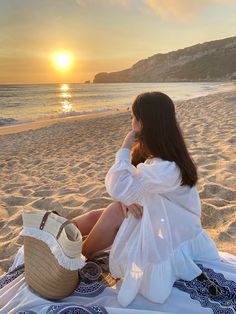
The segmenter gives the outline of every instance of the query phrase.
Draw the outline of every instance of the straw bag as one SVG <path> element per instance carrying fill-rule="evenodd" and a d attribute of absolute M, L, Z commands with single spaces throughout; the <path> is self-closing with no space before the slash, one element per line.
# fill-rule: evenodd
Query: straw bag
<path fill-rule="evenodd" d="M 32 212 L 23 212 L 23 229 L 20 234 L 24 237 L 24 251 L 25 273 L 25 279 L 28 285 L 36 292 L 43 297 L 50 300 L 57 300 L 62 299 L 70 295 L 79 283 L 79 269 L 85 265 L 85 257 L 81 254 L 82 248 L 82 236 L 78 228 L 70 221 L 63 217 L 59 216 L 56 212 L 47 211 L 36 211 Z"/>

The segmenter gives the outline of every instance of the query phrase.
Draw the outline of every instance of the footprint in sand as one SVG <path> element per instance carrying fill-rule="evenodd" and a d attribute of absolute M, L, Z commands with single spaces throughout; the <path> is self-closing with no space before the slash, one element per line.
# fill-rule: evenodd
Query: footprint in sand
<path fill-rule="evenodd" d="M 68 175 L 62 174 L 58 175 L 54 175 L 52 178 L 53 180 L 58 181 L 64 181 L 69 178 L 66 176 Z"/>
<path fill-rule="evenodd" d="M 213 205 L 217 207 L 223 207 L 227 205 L 229 205 L 230 202 L 222 199 L 208 198 L 210 199 L 204 199 L 204 202 L 208 202 L 206 203 Z"/>
<path fill-rule="evenodd" d="M 18 160 L 13 160 L 8 162 L 7 163 L 7 167 L 10 168 L 14 166 L 18 163 Z"/>
<path fill-rule="evenodd" d="M 226 141 L 230 144 L 235 144 L 236 142 L 236 136 L 233 136 Z"/>
<path fill-rule="evenodd" d="M 80 187 L 79 186 L 78 192 L 83 195 L 87 195 L 87 193 L 93 191 L 95 189 L 97 189 L 97 184 L 91 183 L 84 185 Z"/>
<path fill-rule="evenodd" d="M 236 163 L 229 163 L 231 162 L 227 163 L 226 168 L 229 174 L 233 174 L 232 175 L 236 173 Z"/>
<path fill-rule="evenodd" d="M 33 204 L 32 202 L 32 207 L 37 208 L 35 209 L 48 210 L 50 209 L 53 202 L 53 199 L 51 198 L 44 198 L 40 199 L 36 201 Z"/>
<path fill-rule="evenodd" d="M 224 231 L 222 233 L 221 231 L 217 237 L 218 239 L 219 240 L 223 242 L 231 242 L 233 239 L 231 235 Z"/>
<path fill-rule="evenodd" d="M 106 192 L 104 192 L 104 194 L 103 192 L 101 196 L 104 197 L 108 197 L 109 199 L 110 195 Z"/>
<path fill-rule="evenodd" d="M 85 168 L 89 166 L 91 164 L 87 162 L 82 162 L 77 166 L 80 168 Z"/>
<path fill-rule="evenodd" d="M 216 169 L 216 163 L 209 163 L 211 164 L 203 165 L 202 166 L 202 167 L 208 170 L 212 170 Z"/>
<path fill-rule="evenodd" d="M 213 205 L 207 203 L 203 201 L 202 202 L 201 206 L 202 208 L 202 216 L 201 218 L 202 224 L 204 228 L 216 228 L 221 222 L 220 220 L 219 222 L 218 212 L 217 208 Z"/>
<path fill-rule="evenodd" d="M 79 161 L 75 160 L 71 160 L 69 163 L 69 166 L 74 167 L 77 163 Z"/>
<path fill-rule="evenodd" d="M 91 190 L 85 194 L 86 197 L 90 199 L 91 198 L 100 197 L 104 196 L 101 194 L 103 194 L 105 189 L 103 188 L 105 187 L 98 187 L 94 188 L 93 190 Z"/>
<path fill-rule="evenodd" d="M 35 165 L 37 165 L 41 163 L 43 161 L 39 159 L 35 159 L 37 160 L 34 160 L 32 164 Z"/>
<path fill-rule="evenodd" d="M 8 194 L 12 194 L 12 193 L 16 194 L 18 192 L 18 188 L 13 188 L 5 190 L 5 193 Z"/>
<path fill-rule="evenodd" d="M 0 231 L 2 227 L 3 228 L 6 223 L 6 220 L 4 219 L 0 219 Z"/>
<path fill-rule="evenodd" d="M 60 202 L 51 198 L 43 198 L 39 200 L 38 200 L 33 203 L 32 202 L 32 207 L 37 208 L 35 209 L 46 210 L 55 210 L 59 212 L 59 213 L 63 210 L 63 206 L 60 203 Z"/>
<path fill-rule="evenodd" d="M 65 206 L 72 207 L 76 207 L 80 206 L 83 202 L 79 200 L 74 198 L 75 197 L 69 197 L 64 200 L 62 202 L 63 207 Z"/>
<path fill-rule="evenodd" d="M 97 173 L 93 170 L 91 170 L 86 173 L 88 177 L 94 177 L 96 174 Z"/>
<path fill-rule="evenodd" d="M 232 237 L 236 237 L 236 219 L 234 222 L 230 223 L 227 229 L 227 231 Z"/>
<path fill-rule="evenodd" d="M 93 209 L 105 208 L 106 207 L 112 202 L 110 199 L 104 198 L 95 198 L 90 200 L 89 200 L 83 203 L 83 208 L 92 210 Z"/>
<path fill-rule="evenodd" d="M 3 201 L 9 206 L 22 206 L 28 204 L 34 200 L 30 198 L 19 197 L 17 196 L 11 196 L 7 198 L 4 198 Z"/>
<path fill-rule="evenodd" d="M 32 194 L 32 196 L 37 197 L 45 197 L 50 196 L 55 193 L 53 192 L 55 191 L 49 190 L 39 190 L 35 192 Z"/>
<path fill-rule="evenodd" d="M 21 183 L 11 183 L 13 184 L 10 183 L 5 185 L 4 185 L 2 189 L 4 191 L 11 189 L 18 188 L 23 185 L 25 184 Z"/>
<path fill-rule="evenodd" d="M 80 173 L 80 168 L 76 167 L 74 167 L 70 169 L 72 173 L 77 174 L 79 171 Z"/>
<path fill-rule="evenodd" d="M 203 185 L 203 189 L 204 190 L 200 191 L 200 197 L 203 199 L 207 198 L 211 198 L 213 196 L 217 196 L 217 197 L 227 201 L 235 201 L 236 199 L 236 191 L 233 190 L 229 188 L 224 187 L 218 184 L 213 184 L 205 184 Z"/>
<path fill-rule="evenodd" d="M 27 196 L 32 194 L 32 190 L 28 189 L 26 189 L 22 188 L 19 192 L 24 196 Z"/>
<path fill-rule="evenodd" d="M 62 188 L 58 190 L 58 194 L 61 195 L 73 194 L 78 193 L 78 189 L 68 188 Z"/>

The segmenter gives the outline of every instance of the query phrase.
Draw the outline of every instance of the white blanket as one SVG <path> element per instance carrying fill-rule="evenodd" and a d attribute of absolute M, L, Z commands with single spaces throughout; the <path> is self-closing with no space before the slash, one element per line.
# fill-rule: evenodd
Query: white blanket
<path fill-rule="evenodd" d="M 220 287 L 221 293 L 217 296 L 210 295 L 206 288 L 206 284 L 200 282 L 196 279 L 189 281 L 184 281 L 180 280 L 175 283 L 170 296 L 164 304 L 151 303 L 139 294 L 132 303 L 126 308 L 122 308 L 117 301 L 117 295 L 122 282 L 121 281 L 115 282 L 109 274 L 104 280 L 100 278 L 95 281 L 88 281 L 84 282 L 78 286 L 71 296 L 59 302 L 52 302 L 44 299 L 35 294 L 27 285 L 24 278 L 24 260 L 23 247 L 21 247 L 16 256 L 13 264 L 9 269 L 7 273 L 0 277 L 0 314 L 10 314 L 14 313 L 23 314 L 64 314 L 68 313 L 87 314 L 151 314 L 155 313 L 178 314 L 220 314 L 231 314 L 236 313 L 236 256 L 220 252 L 221 262 L 202 263 L 198 262 L 199 267 L 207 273 L 208 277 Z M 86 272 L 82 273 L 82 277 L 86 276 Z"/>

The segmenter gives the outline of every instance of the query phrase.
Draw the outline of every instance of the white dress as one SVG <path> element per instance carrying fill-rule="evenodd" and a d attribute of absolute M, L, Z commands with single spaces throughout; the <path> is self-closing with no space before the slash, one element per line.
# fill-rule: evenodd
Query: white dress
<path fill-rule="evenodd" d="M 118 300 L 121 305 L 126 307 L 135 299 L 136 295 L 140 294 L 152 302 L 161 303 L 165 302 L 171 292 L 174 282 L 179 279 L 192 280 L 202 272 L 195 262 L 200 261 L 219 261 L 220 259 L 214 242 L 202 228 L 200 219 L 201 213 L 201 208 L 199 194 L 196 187 L 181 186 L 181 179 L 179 167 L 175 163 L 157 158 L 148 159 L 143 163 L 138 164 L 137 168 L 132 165 L 130 159 L 130 150 L 122 147 L 116 154 L 115 162 L 108 172 L 105 179 L 106 189 L 113 199 L 128 205 L 135 203 L 143 206 L 143 215 L 141 219 L 137 219 L 129 213 L 128 218 L 124 220 L 117 234 L 111 249 L 109 264 L 112 277 L 123 279 L 118 295 Z"/>

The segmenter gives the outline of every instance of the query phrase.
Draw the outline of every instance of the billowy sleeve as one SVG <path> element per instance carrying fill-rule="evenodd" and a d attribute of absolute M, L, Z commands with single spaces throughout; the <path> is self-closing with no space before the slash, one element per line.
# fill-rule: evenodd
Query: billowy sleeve
<path fill-rule="evenodd" d="M 150 163 L 141 163 L 137 165 L 137 168 L 131 164 L 130 157 L 130 149 L 126 148 L 120 148 L 116 154 L 115 162 L 108 172 L 105 178 L 105 183 L 107 191 L 113 200 L 120 201 L 128 206 L 134 203 L 142 205 L 143 198 L 149 193 L 164 193 L 176 189 L 180 184 L 180 173 L 179 169 L 174 162 L 166 161 L 157 158 L 153 158 Z"/>

